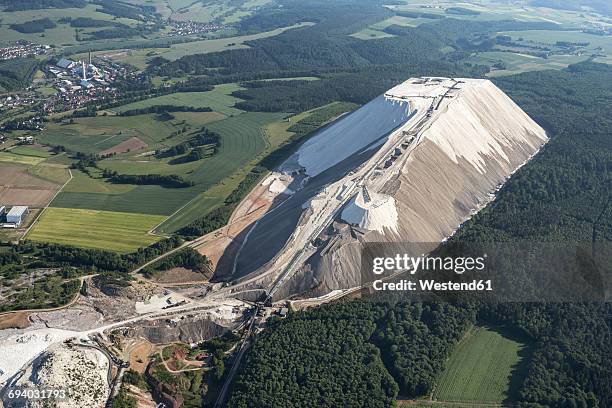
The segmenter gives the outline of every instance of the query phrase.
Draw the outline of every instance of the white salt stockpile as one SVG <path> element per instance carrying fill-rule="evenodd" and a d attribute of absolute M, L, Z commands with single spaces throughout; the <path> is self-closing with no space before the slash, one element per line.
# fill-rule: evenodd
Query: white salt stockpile
<path fill-rule="evenodd" d="M 287 194 L 289 195 L 294 193 L 288 186 L 289 183 L 286 181 L 280 180 L 282 179 L 275 178 L 269 186 L 268 189 L 271 193 L 282 194 Z"/>
<path fill-rule="evenodd" d="M 76 346 L 70 347 L 60 343 L 51 347 L 34 363 L 28 367 L 24 374 L 15 385 L 27 388 L 37 388 L 66 389 L 66 396 L 60 400 L 48 399 L 43 401 L 33 400 L 27 401 L 24 408 L 36 408 L 51 407 L 66 408 L 103 407 L 110 392 L 107 380 L 107 374 L 109 366 L 109 361 L 100 351 L 89 348 L 84 348 Z M 10 398 L 4 401 L 11 403 Z"/>
<path fill-rule="evenodd" d="M 382 95 L 333 124 L 308 140 L 297 152 L 299 164 L 305 168 L 307 175 L 314 176 L 328 169 L 377 141 L 383 142 L 387 140 L 384 136 L 407 121 L 410 115 L 410 105 L 406 102 L 388 99 Z"/>
<path fill-rule="evenodd" d="M 4 339 L 0 339 L 0 384 L 6 381 L 20 370 L 25 365 L 49 347 L 75 336 L 79 333 L 64 330 L 48 328 L 34 330 L 29 330 L 22 333 L 11 335 Z"/>
<path fill-rule="evenodd" d="M 461 102 L 451 101 L 447 110 L 439 116 L 425 134 L 426 138 L 436 143 L 453 162 L 458 163 L 459 158 L 464 158 L 480 172 L 484 174 L 487 161 L 487 157 L 494 157 L 509 164 L 510 160 L 506 153 L 507 149 L 523 143 L 535 151 L 548 139 L 543 129 L 539 126 L 517 105 L 505 94 L 491 82 L 487 80 L 463 79 L 466 83 L 462 85 L 457 97 Z"/>
<path fill-rule="evenodd" d="M 362 188 L 349 202 L 346 208 L 342 211 L 341 218 L 348 223 L 370 231 L 377 231 L 384 234 L 385 227 L 397 233 L 398 214 L 396 209 L 395 200 L 393 197 L 380 194 L 370 193 L 365 193 Z"/>

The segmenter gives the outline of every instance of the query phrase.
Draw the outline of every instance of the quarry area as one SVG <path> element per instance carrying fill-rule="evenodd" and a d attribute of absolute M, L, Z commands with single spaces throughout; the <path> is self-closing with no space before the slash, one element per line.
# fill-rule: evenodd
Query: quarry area
<path fill-rule="evenodd" d="M 214 274 L 210 282 L 169 282 L 149 280 L 139 276 L 130 287 L 117 287 L 92 277 L 85 278 L 79 296 L 69 307 L 30 313 L 19 323 L 0 331 L 0 399 L 8 408 L 7 388 L 18 386 L 68 386 L 73 392 L 54 407 L 99 407 L 120 390 L 126 369 L 138 371 L 155 390 L 154 400 L 169 406 L 182 406 L 170 397 L 155 372 L 161 363 L 170 372 L 214 369 L 210 346 L 206 342 L 216 338 L 228 339 L 224 352 L 232 363 L 228 377 L 218 393 L 221 401 L 251 339 L 270 316 L 285 317 L 288 308 L 299 309 L 332 301 L 360 289 L 360 255 L 365 242 L 411 242 L 438 243 L 453 235 L 459 226 L 491 201 L 504 181 L 535 155 L 548 140 L 545 131 L 489 80 L 426 77 L 409 79 L 355 111 L 344 116 L 319 131 L 264 180 L 238 205 L 228 225 L 189 244 L 213 261 Z M 142 396 L 142 406 L 155 406 L 149 397 Z"/>

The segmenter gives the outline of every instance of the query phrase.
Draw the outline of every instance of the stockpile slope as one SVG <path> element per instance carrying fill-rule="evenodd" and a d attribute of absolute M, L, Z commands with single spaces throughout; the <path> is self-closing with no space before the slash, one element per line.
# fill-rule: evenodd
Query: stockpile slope
<path fill-rule="evenodd" d="M 332 231 L 323 236 L 317 251 L 279 293 L 279 297 L 300 293 L 309 296 L 319 296 L 333 290 L 360 286 L 360 256 L 365 242 L 395 242 L 430 243 L 441 242 L 453 234 L 459 226 L 493 199 L 495 193 L 511 175 L 532 158 L 548 140 L 545 131 L 489 80 L 461 79 L 458 88 L 438 105 L 429 122 L 419 133 L 417 145 L 384 170 L 378 180 L 367 187 L 371 194 L 392 199 L 396 208 L 385 207 L 392 217 L 397 217 L 397 222 L 383 227 L 369 228 L 366 219 L 355 221 L 357 211 L 349 207 L 364 198 L 358 196 L 335 222 Z M 410 94 L 415 94 L 413 87 L 405 91 L 399 86 L 388 93 L 405 92 L 405 98 L 410 101 Z"/>

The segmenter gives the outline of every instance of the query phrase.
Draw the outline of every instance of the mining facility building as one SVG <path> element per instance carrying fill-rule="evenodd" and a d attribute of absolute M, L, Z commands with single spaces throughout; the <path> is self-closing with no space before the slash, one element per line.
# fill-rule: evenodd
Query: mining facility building
<path fill-rule="evenodd" d="M 14 206 L 6 215 L 6 224 L 13 224 L 15 228 L 20 226 L 28 213 L 28 206 Z"/>

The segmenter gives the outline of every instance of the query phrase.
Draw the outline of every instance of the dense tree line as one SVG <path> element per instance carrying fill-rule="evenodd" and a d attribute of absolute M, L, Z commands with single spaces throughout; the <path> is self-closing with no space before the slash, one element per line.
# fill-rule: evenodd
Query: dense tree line
<path fill-rule="evenodd" d="M 10 247 L 11 256 L 17 256 L 21 264 L 35 258 L 37 267 L 73 267 L 78 268 L 85 272 L 98 271 L 109 271 L 126 272 L 162 254 L 180 246 L 184 241 L 178 237 L 171 237 L 160 241 L 147 247 L 141 248 L 134 252 L 126 254 L 120 254 L 108 251 L 93 249 L 87 249 L 48 243 L 23 242 L 18 245 Z"/>
<path fill-rule="evenodd" d="M 64 17 L 60 19 L 59 18 L 58 23 L 65 24 L 70 24 L 71 27 L 80 28 L 108 27 L 113 26 L 123 26 L 122 24 L 111 21 L 105 20 L 94 19 L 89 17 L 78 17 L 74 18 L 70 17 Z"/>
<path fill-rule="evenodd" d="M 216 147 L 201 146 L 197 147 L 191 149 L 188 154 L 181 157 L 178 157 L 169 161 L 169 164 L 180 164 L 192 162 L 204 159 L 213 156 L 216 152 Z"/>
<path fill-rule="evenodd" d="M 84 0 L 21 0 L 17 1 L 9 0 L 0 0 L 0 5 L 5 6 L 4 11 L 8 12 L 40 9 L 61 8 L 84 8 L 88 3 Z"/>
<path fill-rule="evenodd" d="M 94 40 L 113 39 L 120 38 L 125 39 L 136 36 L 141 35 L 145 35 L 151 33 L 150 29 L 136 28 L 124 26 L 119 26 L 95 31 L 87 34 L 87 40 Z"/>
<path fill-rule="evenodd" d="M 449 303 L 433 303 L 429 304 L 413 303 L 399 303 L 387 311 L 386 315 L 380 321 L 377 331 L 373 334 L 373 338 L 380 349 L 387 366 L 398 383 L 402 395 L 406 395 L 415 397 L 429 394 L 433 391 L 436 379 L 442 372 L 444 365 L 455 345 L 467 330 L 475 321 L 475 309 L 468 304 L 456 306 Z"/>
<path fill-rule="evenodd" d="M 158 66 L 152 67 L 152 71 L 162 75 L 175 75 L 181 72 L 186 73 L 215 74 L 209 69 L 223 67 L 220 74 L 247 72 L 262 72 L 274 70 L 298 70 L 340 67 L 349 68 L 367 65 L 369 62 L 350 46 L 356 46 L 360 41 L 346 36 L 352 28 L 357 28 L 391 16 L 391 12 L 377 4 L 362 2 L 361 7 L 348 6 L 342 2 L 328 2 L 318 1 L 307 4 L 291 0 L 285 2 L 285 9 L 260 13 L 255 17 L 242 20 L 240 27 L 246 32 L 255 29 L 259 30 L 274 27 L 289 26 L 301 21 L 317 22 L 316 26 L 290 30 L 276 37 L 249 42 L 251 49 L 229 51 L 189 56 Z"/>
<path fill-rule="evenodd" d="M 76 110 L 72 113 L 71 117 L 73 118 L 86 117 L 93 117 L 97 116 L 97 110 L 96 106 L 92 105 L 91 105 L 89 106 L 88 106 L 84 109 Z"/>
<path fill-rule="evenodd" d="M 120 116 L 135 116 L 145 114 L 153 113 L 176 112 L 212 112 L 212 109 L 209 107 L 196 107 L 190 106 L 168 105 L 154 105 L 148 107 L 128 110 L 120 113 Z"/>
<path fill-rule="evenodd" d="M 156 152 L 156 158 L 162 158 L 173 157 L 183 155 L 191 150 L 190 154 L 195 151 L 194 155 L 202 155 L 201 159 L 210 153 L 215 154 L 220 144 L 220 134 L 211 131 L 204 126 L 199 132 L 186 141 L 173 146 L 167 149 Z M 188 159 L 182 162 L 193 161 L 192 159 Z"/>
<path fill-rule="evenodd" d="M 410 62 L 363 68 L 353 71 L 329 74 L 317 74 L 322 78 L 317 81 L 292 81 L 288 84 L 283 81 L 267 81 L 234 94 L 246 100 L 236 105 L 242 109 L 253 111 L 270 111 L 299 112 L 307 110 L 335 101 L 344 101 L 359 104 L 365 104 L 390 88 L 412 76 L 431 75 L 479 77 L 489 70 L 484 67 L 476 67 L 458 66 L 442 61 L 432 61 L 427 65 L 420 63 L 413 64 Z M 357 82 L 360 86 L 354 86 Z"/>
<path fill-rule="evenodd" d="M 196 272 L 205 273 L 210 273 L 210 259 L 191 248 L 184 248 L 169 255 L 157 262 L 142 269 L 142 274 L 149 277 L 160 271 L 166 271 L 178 267 L 186 268 Z"/>
<path fill-rule="evenodd" d="M 450 14 L 465 15 L 472 16 L 476 16 L 480 14 L 480 12 L 479 11 L 466 8 L 462 7 L 449 7 L 445 9 L 445 13 Z"/>
<path fill-rule="evenodd" d="M 305 21 L 317 23 L 323 31 L 332 31 L 336 33 L 352 34 L 364 27 L 394 15 L 391 11 L 383 7 L 383 5 L 394 3 L 394 1 L 387 2 L 379 0 L 336 0 L 332 2 L 323 0 L 312 0 L 307 3 L 299 0 L 279 0 L 280 7 L 263 10 L 256 14 L 243 19 L 236 25 L 239 32 L 244 34 L 260 32 L 293 25 Z"/>
<path fill-rule="evenodd" d="M 103 177 L 107 178 L 110 182 L 118 184 L 151 185 L 157 185 L 169 188 L 184 188 L 193 186 L 194 183 L 185 179 L 181 176 L 177 175 L 170 175 L 150 174 L 138 175 L 120 174 L 114 171 L 104 169 L 103 173 Z"/>
<path fill-rule="evenodd" d="M 56 28 L 56 24 L 48 18 L 40 19 L 29 21 L 22 23 L 15 23 L 10 25 L 10 28 L 21 33 L 41 33 L 48 29 Z"/>
<path fill-rule="evenodd" d="M 448 18 L 423 24 L 417 28 L 395 26 L 390 28 L 397 37 L 365 41 L 346 36 L 363 27 L 372 18 L 383 19 L 389 11 L 375 4 L 363 5 L 371 11 L 368 15 L 358 8 L 348 8 L 336 2 L 323 5 L 299 5 L 289 1 L 285 10 L 261 14 L 243 21 L 244 25 L 259 23 L 256 27 L 268 26 L 261 21 L 280 19 L 286 24 L 293 23 L 297 15 L 303 20 L 318 22 L 316 26 L 290 30 L 278 36 L 249 42 L 249 49 L 186 56 L 171 62 L 158 61 L 148 69 L 153 74 L 177 76 L 187 73 L 191 74 L 219 76 L 254 73 L 297 71 L 309 71 L 313 73 L 322 70 L 336 69 L 351 70 L 368 67 L 395 64 L 411 64 L 415 66 L 435 67 L 440 60 L 454 62 L 454 54 L 442 54 L 440 50 L 445 45 L 460 50 L 464 48 L 474 49 L 473 44 L 478 44 L 482 48 L 487 46 L 480 43 L 491 34 L 501 31 L 515 30 L 552 29 L 555 24 L 546 22 L 494 21 L 467 21 Z"/>
<path fill-rule="evenodd" d="M 445 17 L 444 15 L 432 13 L 417 11 L 419 12 L 413 11 L 412 11 L 395 10 L 395 14 L 402 17 L 413 18 L 437 19 L 444 19 Z"/>
<path fill-rule="evenodd" d="M 446 44 L 457 47 L 459 43 L 465 40 L 473 40 L 479 38 L 487 37 L 502 31 L 548 30 L 554 30 L 558 28 L 555 23 L 545 22 L 530 22 L 515 20 L 483 21 L 469 21 L 450 18 L 445 19 L 428 23 L 418 27 L 434 36 Z M 412 30 L 406 30 L 407 34 L 412 32 Z"/>
<path fill-rule="evenodd" d="M 94 0 L 93 3 L 100 6 L 100 7 L 95 10 L 120 18 L 125 18 L 144 21 L 157 18 L 158 14 L 156 12 L 155 7 L 146 5 L 138 5 L 123 1 L 113 0 Z"/>
<path fill-rule="evenodd" d="M 4 88 L 9 91 L 22 89 L 28 87 L 31 83 L 40 63 L 34 58 L 17 58 L 0 62 L 0 87 Z M 11 123 L 15 126 L 19 126 L 18 123 L 26 122 L 27 118 L 22 118 L 8 121 L 3 123 L 4 129 L 11 129 Z"/>

